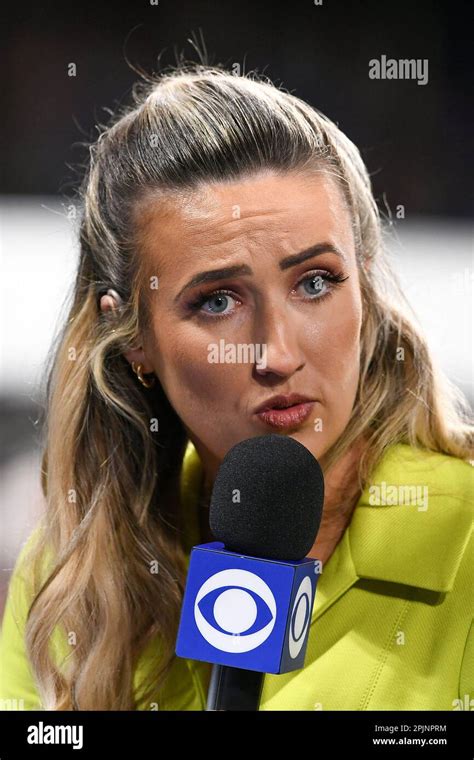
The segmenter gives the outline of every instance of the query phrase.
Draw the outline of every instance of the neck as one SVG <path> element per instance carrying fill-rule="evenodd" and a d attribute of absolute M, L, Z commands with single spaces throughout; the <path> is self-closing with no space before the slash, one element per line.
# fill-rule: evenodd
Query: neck
<path fill-rule="evenodd" d="M 214 541 L 215 539 L 210 530 L 209 523 L 209 509 L 212 492 L 213 482 L 205 473 L 202 482 L 198 505 L 199 515 L 199 525 L 201 540 L 204 543 Z"/>
<path fill-rule="evenodd" d="M 327 562 L 345 532 L 360 497 L 360 491 L 358 479 L 358 466 L 361 455 L 366 445 L 366 441 L 362 439 L 355 442 L 351 447 L 329 470 L 325 475 L 325 494 L 322 519 L 316 540 L 308 555 L 323 562 Z"/>

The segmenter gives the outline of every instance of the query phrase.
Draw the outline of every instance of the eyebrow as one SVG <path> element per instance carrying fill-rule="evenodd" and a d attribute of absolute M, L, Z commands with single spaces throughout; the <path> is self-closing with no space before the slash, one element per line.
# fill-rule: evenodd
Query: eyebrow
<path fill-rule="evenodd" d="M 179 291 L 174 300 L 176 302 L 180 297 L 184 291 L 200 284 L 211 282 L 239 275 L 253 275 L 253 270 L 248 265 L 240 264 L 213 270 L 209 270 L 198 273 L 192 277 L 190 281 Z M 298 253 L 283 258 L 279 263 L 280 270 L 284 271 L 301 263 L 309 259 L 328 252 L 333 253 L 346 262 L 346 258 L 342 251 L 332 244 L 327 242 L 321 242 L 310 247 Z"/>

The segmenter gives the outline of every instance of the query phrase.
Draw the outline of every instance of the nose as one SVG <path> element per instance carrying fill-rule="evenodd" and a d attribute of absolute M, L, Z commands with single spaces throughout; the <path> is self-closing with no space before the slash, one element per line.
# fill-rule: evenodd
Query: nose
<path fill-rule="evenodd" d="M 298 325 L 294 315 L 292 315 L 288 308 L 280 304 L 280 307 L 270 306 L 265 313 L 257 317 L 260 323 L 257 333 L 260 338 L 262 360 L 255 368 L 256 373 L 261 376 L 272 374 L 282 377 L 290 376 L 304 366 L 304 361 L 298 339 Z"/>

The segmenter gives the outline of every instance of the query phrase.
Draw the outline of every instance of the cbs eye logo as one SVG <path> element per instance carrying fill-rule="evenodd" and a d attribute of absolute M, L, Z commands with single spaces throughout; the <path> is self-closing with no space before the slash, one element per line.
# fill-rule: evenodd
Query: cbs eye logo
<path fill-rule="evenodd" d="M 215 574 L 206 580 L 197 593 L 194 606 L 194 615 L 196 624 L 200 632 L 207 642 L 221 651 L 236 653 L 247 652 L 258 647 L 270 636 L 276 621 L 276 601 L 270 588 L 260 577 L 248 571 L 236 569 L 228 569 Z"/>
<path fill-rule="evenodd" d="M 307 575 L 302 581 L 296 594 L 290 619 L 288 646 L 290 656 L 294 659 L 298 656 L 304 643 L 309 625 L 312 606 L 312 587 L 310 579 Z"/>

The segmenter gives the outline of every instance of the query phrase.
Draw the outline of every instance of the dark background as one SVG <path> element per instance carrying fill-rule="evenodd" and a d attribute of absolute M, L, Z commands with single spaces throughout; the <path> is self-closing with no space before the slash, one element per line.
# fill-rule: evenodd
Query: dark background
<path fill-rule="evenodd" d="M 97 135 L 94 125 L 109 118 L 105 109 L 126 101 L 137 75 L 127 62 L 150 71 L 157 70 L 159 53 L 161 67 L 176 64 L 175 50 L 192 60 L 199 59 L 188 38 L 203 35 L 210 63 L 245 64 L 245 71 L 256 70 L 314 105 L 335 121 L 360 149 L 372 175 L 376 197 L 383 205 L 385 196 L 390 208 L 402 202 L 408 215 L 438 215 L 463 218 L 470 214 L 470 174 L 466 162 L 472 123 L 468 95 L 472 78 L 472 26 L 468 22 L 468 3 L 440 1 L 392 2 L 323 0 L 322 6 L 315 6 L 312 0 L 297 0 L 292 3 L 202 0 L 161 0 L 153 7 L 148 0 L 133 1 L 19 2 L 8 7 L 7 38 L 3 44 L 5 81 L 0 97 L 0 109 L 6 152 L 2 192 L 16 194 L 69 194 L 77 181 L 79 168 L 88 156 L 81 144 Z M 371 80 L 368 76 L 368 61 L 383 55 L 397 59 L 429 59 L 429 84 L 419 86 L 415 80 Z M 69 77 L 66 70 L 70 62 L 77 64 L 77 77 Z"/>

